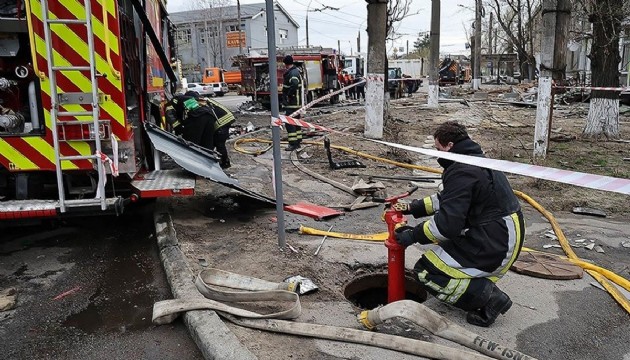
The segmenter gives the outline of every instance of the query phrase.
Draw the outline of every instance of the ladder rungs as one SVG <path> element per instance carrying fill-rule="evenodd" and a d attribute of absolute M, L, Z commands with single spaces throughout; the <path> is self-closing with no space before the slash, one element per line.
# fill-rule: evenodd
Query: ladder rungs
<path fill-rule="evenodd" d="M 98 156 L 94 155 L 78 155 L 74 156 L 61 156 L 58 158 L 62 161 L 66 161 L 83 160 L 93 160 L 98 159 Z"/>
<path fill-rule="evenodd" d="M 73 117 L 80 116 L 93 116 L 93 114 L 91 111 L 87 111 L 85 112 L 58 112 L 57 115 L 58 117 L 63 116 L 75 116 Z"/>
<path fill-rule="evenodd" d="M 52 69 L 54 71 L 91 71 L 91 67 L 89 66 L 53 66 Z"/>
<path fill-rule="evenodd" d="M 48 23 L 51 24 L 87 24 L 87 21 L 83 19 L 48 19 Z"/>

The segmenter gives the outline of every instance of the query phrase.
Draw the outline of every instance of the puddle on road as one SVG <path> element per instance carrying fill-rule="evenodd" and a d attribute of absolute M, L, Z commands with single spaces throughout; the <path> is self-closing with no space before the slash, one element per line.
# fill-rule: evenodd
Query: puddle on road
<path fill-rule="evenodd" d="M 158 300 L 159 287 L 165 286 L 157 277 L 161 276 L 161 265 L 155 249 L 155 243 L 152 235 L 152 221 L 123 219 L 118 218 L 116 222 L 116 231 L 112 231 L 107 238 L 112 244 L 101 258 L 107 262 L 106 267 L 98 281 L 99 287 L 89 299 L 87 307 L 75 314 L 68 316 L 62 326 L 77 328 L 86 333 L 111 332 L 123 332 L 151 327 L 152 309 L 154 302 Z"/>

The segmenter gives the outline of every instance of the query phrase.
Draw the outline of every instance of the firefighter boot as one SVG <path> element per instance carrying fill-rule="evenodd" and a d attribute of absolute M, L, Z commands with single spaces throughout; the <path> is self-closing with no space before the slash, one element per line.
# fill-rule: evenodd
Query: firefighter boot
<path fill-rule="evenodd" d="M 499 314 L 504 314 L 512 307 L 512 302 L 508 295 L 503 292 L 495 285 L 492 290 L 492 292 L 488 301 L 484 306 L 477 310 L 469 311 L 466 318 L 467 322 L 476 326 L 487 327 L 494 323 Z"/>
<path fill-rule="evenodd" d="M 286 150 L 284 151 L 293 151 L 299 149 L 301 147 L 299 143 L 297 142 L 293 143 L 289 143 L 288 147 L 284 149 Z"/>

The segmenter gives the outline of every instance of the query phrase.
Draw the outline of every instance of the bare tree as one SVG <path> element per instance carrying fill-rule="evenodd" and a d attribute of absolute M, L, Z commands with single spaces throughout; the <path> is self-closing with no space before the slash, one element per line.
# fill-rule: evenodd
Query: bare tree
<path fill-rule="evenodd" d="M 387 14 L 387 39 L 392 40 L 396 39 L 397 35 L 397 24 L 409 15 L 410 6 L 413 0 L 392 0 L 388 1 Z"/>
<path fill-rule="evenodd" d="M 622 22 L 630 16 L 630 7 L 627 1 L 621 0 L 576 0 L 576 12 L 592 25 L 592 34 L 579 34 L 583 37 L 592 38 L 591 52 L 587 55 L 591 62 L 591 85 L 595 87 L 619 87 L 619 67 L 621 57 L 619 52 L 620 36 L 622 29 Z M 619 138 L 619 93 L 614 91 L 592 90 L 589 112 L 586 125 L 583 131 L 583 136 L 597 138 L 601 136 L 608 138 Z"/>
<path fill-rule="evenodd" d="M 541 0 L 492 0 L 490 6 L 496 17 L 497 22 L 502 30 L 504 36 L 506 36 L 510 45 L 513 46 L 519 58 L 519 65 L 521 74 L 524 78 L 533 79 L 536 62 L 534 55 L 534 46 L 536 19 L 541 10 L 540 4 Z"/>
<path fill-rule="evenodd" d="M 231 0 L 196 0 L 191 3 L 191 10 L 195 10 L 200 11 L 203 20 L 203 24 L 194 31 L 198 31 L 198 37 L 200 40 L 200 52 L 205 53 L 205 61 L 208 66 L 225 68 L 223 52 L 225 45 L 223 24 L 226 19 L 225 7 L 232 5 Z"/>

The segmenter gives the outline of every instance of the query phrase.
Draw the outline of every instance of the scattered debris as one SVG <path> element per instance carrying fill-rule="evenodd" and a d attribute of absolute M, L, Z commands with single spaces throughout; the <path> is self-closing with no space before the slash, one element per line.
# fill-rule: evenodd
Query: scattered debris
<path fill-rule="evenodd" d="M 544 250 L 545 249 L 548 249 L 553 247 L 554 248 L 561 248 L 561 245 L 557 244 L 547 244 L 543 245 Z"/>
<path fill-rule="evenodd" d="M 16 288 L 10 287 L 12 288 L 7 288 L 1 291 L 0 292 L 0 312 L 11 310 L 16 307 L 17 293 Z"/>
<path fill-rule="evenodd" d="M 547 231 L 549 232 L 546 232 L 544 236 L 547 238 L 554 240 L 556 240 L 559 238 L 551 231 Z"/>
<path fill-rule="evenodd" d="M 584 247 L 589 250 L 593 250 L 593 249 L 595 246 L 594 242 L 589 244 Z"/>
<path fill-rule="evenodd" d="M 208 267 L 209 264 L 208 263 L 205 258 L 199 258 L 198 261 L 199 265 L 203 267 Z"/>
<path fill-rule="evenodd" d="M 574 207 L 572 211 L 572 212 L 576 214 L 589 215 L 600 217 L 607 217 L 606 213 L 604 211 L 597 209 L 585 207 Z"/>
<path fill-rule="evenodd" d="M 329 235 L 325 235 L 314 253 L 315 256 L 317 256 L 323 245 L 328 236 Z M 331 225 L 327 231 L 330 232 L 333 227 L 333 225 Z"/>
<path fill-rule="evenodd" d="M 314 292 L 319 289 L 317 285 L 310 279 L 303 277 L 299 275 L 294 275 L 296 276 L 291 276 L 283 280 L 286 283 L 294 283 L 299 284 L 298 292 L 301 296 L 309 293 Z"/>
<path fill-rule="evenodd" d="M 80 290 L 81 288 L 82 287 L 78 286 L 74 288 L 73 288 L 58 295 L 51 300 L 59 300 L 76 292 Z"/>
<path fill-rule="evenodd" d="M 596 252 L 601 253 L 605 253 L 604 248 L 603 250 L 602 246 L 596 246 L 595 249 Z"/>
<path fill-rule="evenodd" d="M 291 245 L 287 243 L 287 247 L 292 251 L 297 254 L 298 253 L 300 252 Z"/>
<path fill-rule="evenodd" d="M 630 240 L 626 240 L 628 241 L 623 241 L 621 242 L 621 246 L 626 248 L 630 248 Z"/>
<path fill-rule="evenodd" d="M 356 160 L 345 160 L 337 162 L 333 161 L 331 152 L 330 147 L 330 141 L 327 136 L 324 139 L 324 145 L 327 155 L 329 163 L 331 169 L 336 170 L 346 168 L 367 168 L 364 164 Z"/>

